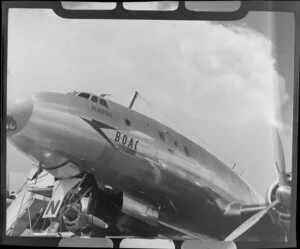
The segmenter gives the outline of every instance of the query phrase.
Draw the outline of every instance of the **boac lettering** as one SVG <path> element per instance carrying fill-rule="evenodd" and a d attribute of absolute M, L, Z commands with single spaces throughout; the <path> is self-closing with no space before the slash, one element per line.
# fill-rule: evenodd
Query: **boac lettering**
<path fill-rule="evenodd" d="M 133 138 L 131 138 L 127 135 L 126 134 L 122 135 L 121 132 L 117 131 L 116 133 L 115 140 L 119 145 L 119 149 L 130 154 L 135 154 L 137 149 L 137 145 L 139 142 L 139 141 Z"/>
<path fill-rule="evenodd" d="M 131 138 L 129 143 L 128 146 L 128 147 L 132 148 L 133 146 L 133 138 Z"/>
<path fill-rule="evenodd" d="M 135 148 L 133 149 L 137 150 L 137 145 L 139 141 L 137 140 L 135 144 Z"/>
<path fill-rule="evenodd" d="M 116 133 L 115 141 L 118 142 L 119 142 L 121 133 L 119 132 Z"/>
<path fill-rule="evenodd" d="M 127 137 L 128 136 L 124 135 L 122 140 L 122 144 L 125 145 L 127 141 Z"/>

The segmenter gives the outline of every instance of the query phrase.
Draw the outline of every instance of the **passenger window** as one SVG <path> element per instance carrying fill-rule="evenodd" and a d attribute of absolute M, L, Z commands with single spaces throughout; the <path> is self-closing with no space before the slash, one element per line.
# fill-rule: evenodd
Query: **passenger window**
<path fill-rule="evenodd" d="M 166 137 L 166 141 L 169 141 L 167 142 L 171 141 L 171 136 L 169 132 L 167 131 L 164 132 Z"/>
<path fill-rule="evenodd" d="M 161 130 L 159 133 L 160 138 L 164 143 L 166 140 L 166 139 L 163 132 Z"/>
<path fill-rule="evenodd" d="M 82 92 L 82 94 L 81 92 L 78 96 L 88 99 L 89 99 L 90 95 L 90 94 Z"/>
<path fill-rule="evenodd" d="M 98 103 L 98 97 L 93 95 L 91 98 L 91 101 L 95 103 Z"/>
<path fill-rule="evenodd" d="M 100 98 L 99 100 L 99 104 L 104 105 L 102 106 L 108 107 L 108 106 L 107 102 L 103 99 Z"/>
<path fill-rule="evenodd" d="M 128 126 L 132 125 L 131 124 L 131 122 L 127 119 L 125 119 L 125 124 Z"/>
<path fill-rule="evenodd" d="M 187 157 L 188 156 L 189 157 L 190 156 L 189 151 L 187 147 L 184 147 L 184 151 Z"/>

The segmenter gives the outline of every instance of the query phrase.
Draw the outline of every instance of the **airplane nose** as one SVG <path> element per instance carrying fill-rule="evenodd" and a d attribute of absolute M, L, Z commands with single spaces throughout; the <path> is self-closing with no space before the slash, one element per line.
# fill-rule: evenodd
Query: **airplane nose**
<path fill-rule="evenodd" d="M 11 136 L 17 133 L 23 129 L 29 120 L 33 110 L 33 100 L 31 96 L 27 95 L 28 96 L 23 96 L 16 99 L 12 101 L 12 100 L 8 101 L 7 106 L 7 124 L 6 128 L 7 132 L 7 136 Z"/>

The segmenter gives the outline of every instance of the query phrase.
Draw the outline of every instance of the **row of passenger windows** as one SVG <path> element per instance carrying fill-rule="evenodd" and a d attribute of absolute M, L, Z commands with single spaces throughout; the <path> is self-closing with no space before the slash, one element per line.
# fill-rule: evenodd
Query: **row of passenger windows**
<path fill-rule="evenodd" d="M 161 140 L 166 143 L 167 141 L 168 143 L 168 138 L 172 136 L 166 131 L 159 131 L 159 133 L 158 133 Z M 189 157 L 190 155 L 188 148 L 185 145 L 184 150 L 185 155 Z M 131 124 L 131 122 L 127 119 L 124 120 L 124 121 L 127 126 L 130 126 Z M 174 144 L 176 148 L 178 147 L 178 143 L 175 141 L 174 140 Z M 169 149 L 170 152 L 173 152 L 173 150 Z M 147 126 L 149 126 L 148 123 Z"/>
<path fill-rule="evenodd" d="M 164 131 L 160 131 L 159 134 L 160 138 L 163 142 L 167 142 L 169 136 L 170 137 L 172 136 L 166 131 L 162 132 Z M 184 153 L 187 154 L 185 155 L 189 157 L 190 155 L 188 148 L 185 145 L 184 147 Z M 175 141 L 174 140 L 174 144 L 176 148 L 178 147 L 178 143 Z"/>

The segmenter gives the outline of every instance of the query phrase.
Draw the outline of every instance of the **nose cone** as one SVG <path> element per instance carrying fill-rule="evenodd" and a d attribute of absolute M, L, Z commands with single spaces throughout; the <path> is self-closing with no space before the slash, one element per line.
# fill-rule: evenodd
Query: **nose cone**
<path fill-rule="evenodd" d="M 33 100 L 31 96 L 27 95 L 28 96 L 23 96 L 16 99 L 12 101 L 8 101 L 7 106 L 7 124 L 6 128 L 7 132 L 7 136 L 11 136 L 21 131 L 25 126 L 29 120 L 33 110 Z"/>

